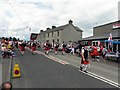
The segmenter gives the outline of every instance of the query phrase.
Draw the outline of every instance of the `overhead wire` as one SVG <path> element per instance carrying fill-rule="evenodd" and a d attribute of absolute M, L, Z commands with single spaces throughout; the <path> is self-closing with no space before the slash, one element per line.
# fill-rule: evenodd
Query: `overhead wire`
<path fill-rule="evenodd" d="M 11 0 L 8 0 L 9 5 L 10 5 L 16 14 L 18 18 L 21 22 L 23 25 L 24 23 L 22 19 L 18 13 L 17 12 L 15 8 L 10 1 Z M 31 28 L 28 26 L 25 27 L 29 29 L 29 31 L 31 31 Z"/>
<path fill-rule="evenodd" d="M 11 0 L 7 0 L 9 1 L 9 4 L 13 9 L 20 21 L 23 23 L 23 20 L 22 19 L 17 12 L 15 8 L 10 1 Z"/>

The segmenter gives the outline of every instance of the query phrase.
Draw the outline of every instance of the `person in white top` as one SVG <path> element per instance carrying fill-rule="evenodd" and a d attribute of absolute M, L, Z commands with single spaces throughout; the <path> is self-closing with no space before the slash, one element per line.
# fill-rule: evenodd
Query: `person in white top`
<path fill-rule="evenodd" d="M 119 64 L 119 53 L 117 49 L 116 54 L 116 59 Z"/>
<path fill-rule="evenodd" d="M 74 44 L 72 42 L 70 45 L 71 50 L 70 55 L 72 53 L 74 55 L 76 54 L 73 52 L 75 52 L 74 48 Z"/>
<path fill-rule="evenodd" d="M 103 58 L 105 58 L 105 56 L 108 50 L 104 47 L 106 46 L 103 46 L 102 55 Z"/>
<path fill-rule="evenodd" d="M 5 58 L 6 57 L 7 47 L 3 44 L 1 44 L 2 57 L 3 58 Z"/>
<path fill-rule="evenodd" d="M 3 44 L 1 45 L 1 49 L 3 52 L 7 51 L 7 49 Z"/>

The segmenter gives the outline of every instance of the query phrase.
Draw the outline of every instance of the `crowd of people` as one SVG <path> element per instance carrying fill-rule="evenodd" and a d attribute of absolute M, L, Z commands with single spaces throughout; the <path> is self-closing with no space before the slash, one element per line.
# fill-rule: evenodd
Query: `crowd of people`
<path fill-rule="evenodd" d="M 4 38 L 4 36 L 1 40 L 1 44 L 2 56 L 4 58 L 8 57 L 9 58 L 11 54 L 10 50 L 11 51 L 13 52 L 15 47 L 18 48 L 21 53 L 21 55 L 25 55 L 24 54 L 26 50 L 26 48 L 30 48 L 28 49 L 33 53 L 31 54 L 35 54 L 35 52 L 37 49 L 38 48 L 42 48 L 44 51 L 46 55 L 50 55 L 48 54 L 52 51 L 54 51 L 55 55 L 57 55 L 59 51 L 60 52 L 61 52 L 62 55 L 65 55 L 65 53 L 69 53 L 74 55 L 78 55 L 81 56 L 82 60 L 81 58 L 81 63 L 80 70 L 82 70 L 81 67 L 85 66 L 83 67 L 86 68 L 89 63 L 90 60 L 89 60 L 91 57 L 92 61 L 99 61 L 100 55 L 103 59 L 104 61 L 105 59 L 106 52 L 107 53 L 111 51 L 107 49 L 106 50 L 105 46 L 92 46 L 88 48 L 88 46 L 86 45 L 82 45 L 82 43 L 80 42 L 72 42 L 68 43 L 62 42 L 64 43 L 60 44 L 57 42 L 54 43 L 54 45 L 52 44 L 51 43 L 49 40 L 45 40 L 47 41 L 43 43 L 34 41 L 29 41 L 17 40 L 13 41 L 15 40 L 12 40 L 12 38 Z M 14 55 L 15 57 L 15 53 L 11 53 Z"/>
<path fill-rule="evenodd" d="M 59 51 L 62 51 L 62 55 L 65 55 L 65 53 L 69 53 L 74 55 L 79 54 L 81 53 L 79 53 L 81 50 L 79 48 L 80 43 L 83 46 L 80 42 L 71 42 L 66 44 L 64 41 L 61 45 L 57 42 L 54 43 L 54 45 L 51 44 L 49 40 L 48 40 L 45 42 L 44 43 L 32 41 L 26 41 L 28 42 L 21 40 L 19 40 L 13 41 L 12 38 L 4 38 L 4 36 L 1 40 L 1 47 L 3 58 L 11 56 L 8 54 L 10 54 L 9 51 L 13 51 L 14 50 L 14 46 L 15 47 L 19 49 L 21 53 L 21 55 L 25 55 L 24 54 L 27 46 L 34 55 L 37 47 L 39 48 L 40 47 L 44 49 L 45 53 L 46 54 L 48 55 L 50 51 L 54 51 L 55 55 L 57 55 Z M 89 49 L 87 46 L 87 49 L 93 61 L 97 60 L 98 61 L 99 61 L 99 57 L 102 56 L 104 59 L 107 52 L 110 52 L 110 50 L 108 50 L 104 47 L 106 46 L 91 46 Z"/>
<path fill-rule="evenodd" d="M 105 57 L 106 53 L 111 52 L 110 50 L 105 48 L 105 46 L 92 46 L 88 48 L 88 46 L 86 45 L 82 45 L 82 43 L 80 42 L 71 42 L 67 44 L 64 41 L 61 45 L 57 42 L 53 43 L 55 44 L 53 46 L 49 41 L 48 39 L 47 41 L 43 43 L 34 41 L 26 41 L 28 42 L 21 40 L 15 40 L 15 41 L 11 38 L 7 38 L 3 37 L 0 42 L 2 54 L 2 58 L 10 58 L 10 56 L 15 56 L 14 48 L 15 49 L 16 47 L 20 51 L 21 55 L 25 55 L 24 54 L 26 50 L 26 48 L 30 48 L 28 49 L 33 53 L 31 54 L 35 54 L 35 52 L 37 49 L 38 48 L 42 48 L 44 51 L 46 55 L 50 55 L 48 54 L 52 51 L 54 51 L 55 55 L 57 55 L 59 51 L 63 55 L 65 55 L 65 53 L 69 53 L 75 55 L 80 55 L 81 59 L 81 61 L 79 69 L 81 71 L 85 71 L 83 72 L 87 73 L 87 68 L 89 67 L 90 69 L 90 59 L 92 59 L 92 61 L 99 61 L 99 59 L 100 55 L 103 59 L 104 61 L 105 59 Z M 10 83 L 5 83 L 7 84 L 2 84 L 2 86 L 3 88 L 8 87 L 12 87 Z M 118 57 L 117 59 L 119 59 Z M 6 85 L 8 86 L 5 86 Z"/>
<path fill-rule="evenodd" d="M 80 42 L 71 42 L 67 44 L 64 42 L 60 45 L 59 43 L 55 42 L 53 46 L 49 41 L 48 39 L 47 41 L 42 44 L 41 45 L 41 46 L 44 50 L 46 55 L 47 53 L 47 55 L 52 51 L 54 51 L 55 55 L 59 54 L 57 53 L 61 51 L 61 54 L 64 55 L 66 54 L 64 53 L 69 53 L 74 55 L 78 55 L 81 56 L 81 63 L 80 70 L 82 70 L 86 72 L 87 67 L 90 66 L 90 59 L 93 61 L 97 61 L 101 60 L 100 57 L 105 61 L 106 59 L 106 57 L 105 57 L 107 53 L 112 52 L 111 49 L 104 48 L 106 47 L 104 46 L 90 46 L 90 47 L 86 45 L 84 45 Z M 119 51 L 116 52 L 117 62 L 119 58 L 117 57 L 119 56 L 117 52 Z"/>
<path fill-rule="evenodd" d="M 97 60 L 98 62 L 99 60 L 100 55 L 101 57 L 105 58 L 105 56 L 108 52 L 112 52 L 111 51 L 110 49 L 106 49 L 105 46 L 93 46 L 87 47 L 89 46 L 83 45 L 82 46 L 81 42 L 73 42 L 75 43 L 71 42 L 67 44 L 64 42 L 60 45 L 59 43 L 55 42 L 53 46 L 49 41 L 48 39 L 47 41 L 42 44 L 41 43 L 41 47 L 45 50 L 45 54 L 49 55 L 47 54 L 52 50 L 54 50 L 55 55 L 57 55 L 58 51 L 62 51 L 62 55 L 65 55 L 65 53 L 69 53 L 74 55 L 79 54 L 80 54 L 80 50 L 81 51 L 79 47 L 80 45 L 81 43 L 81 48 L 82 47 L 86 46 L 87 49 L 93 61 Z"/>
<path fill-rule="evenodd" d="M 2 54 L 2 58 L 10 58 L 10 56 L 16 56 L 14 51 L 16 51 L 13 49 L 18 48 L 19 52 L 20 50 L 21 55 L 24 55 L 25 52 L 27 47 L 31 50 L 32 54 L 35 54 L 36 49 L 37 45 L 37 42 L 31 41 L 30 43 L 30 41 L 16 40 L 14 41 L 11 37 L 9 38 L 2 37 L 1 41 L 0 42 L 1 50 Z"/>
<path fill-rule="evenodd" d="M 0 46 L 1 44 L 2 57 L 5 58 L 10 58 L 10 56 L 15 56 L 13 43 L 12 38 L 5 38 L 3 37 L 0 43 L 1 43 Z"/>

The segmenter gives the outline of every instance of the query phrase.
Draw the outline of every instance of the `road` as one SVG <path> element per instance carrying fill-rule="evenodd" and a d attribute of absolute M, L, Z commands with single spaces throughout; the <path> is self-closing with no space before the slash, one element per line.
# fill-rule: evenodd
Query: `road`
<path fill-rule="evenodd" d="M 10 63 L 10 59 L 2 59 L 2 61 L 0 61 L 0 84 L 1 86 L 2 82 L 10 81 L 10 74 L 9 69 L 10 65 L 9 67 Z"/>
<path fill-rule="evenodd" d="M 118 83 L 118 72 L 119 68 L 118 70 L 119 66 L 118 68 L 118 63 L 111 61 L 108 60 L 104 61 L 101 57 L 99 62 L 95 61 L 93 62 L 91 59 L 91 65 L 89 70 L 87 71 L 89 71 L 100 76 L 104 77 L 117 83 Z M 50 55 L 65 61 L 69 63 L 77 68 L 79 68 L 80 64 L 80 62 L 81 58 L 77 56 L 69 54 L 66 53 L 65 55 L 61 55 L 61 53 L 60 53 L 57 55 L 56 55 L 53 53 L 48 54 Z"/>
<path fill-rule="evenodd" d="M 0 60 L 0 86 L 2 84 L 2 61 Z M 0 58 L 1 59 L 1 58 Z"/>
<path fill-rule="evenodd" d="M 14 60 L 14 63 L 18 63 L 20 66 L 22 78 L 18 78 L 12 79 L 12 83 L 14 88 L 115 88 L 114 86 L 97 79 L 93 77 L 77 70 L 79 69 L 77 68 L 71 64 L 69 64 L 65 62 L 59 62 L 51 59 L 42 54 L 39 54 L 33 55 L 27 50 L 24 56 L 21 55 L 18 50 L 16 51 L 17 55 Z"/>

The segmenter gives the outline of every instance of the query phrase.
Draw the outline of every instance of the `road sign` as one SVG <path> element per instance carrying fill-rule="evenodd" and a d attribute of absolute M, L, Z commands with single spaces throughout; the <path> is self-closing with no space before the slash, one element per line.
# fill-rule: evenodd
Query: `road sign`
<path fill-rule="evenodd" d="M 21 77 L 20 70 L 20 68 L 18 64 L 16 64 L 14 65 L 13 74 L 13 78 Z"/>

